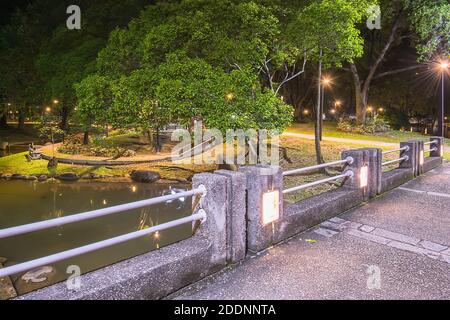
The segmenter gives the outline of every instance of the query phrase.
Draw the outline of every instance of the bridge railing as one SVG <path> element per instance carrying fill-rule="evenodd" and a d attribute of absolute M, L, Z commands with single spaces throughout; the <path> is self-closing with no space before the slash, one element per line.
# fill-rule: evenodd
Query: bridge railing
<path fill-rule="evenodd" d="M 331 162 L 321 164 L 313 166 L 296 169 L 283 172 L 283 177 L 289 176 L 311 172 L 322 169 L 334 167 L 339 166 L 351 165 L 354 161 L 354 157 L 348 157 L 342 160 Z M 318 185 L 323 184 L 334 181 L 351 178 L 354 176 L 354 172 L 350 170 L 345 170 L 342 174 L 326 178 L 312 182 L 300 185 L 290 188 L 283 190 L 283 194 L 287 194 L 302 190 Z"/>
<path fill-rule="evenodd" d="M 207 217 L 206 213 L 200 205 L 198 210 L 189 216 L 167 222 L 145 229 L 129 233 L 65 251 L 54 254 L 0 269 L 0 278 L 16 274 L 49 264 L 57 262 L 87 253 L 135 239 L 180 225 L 196 221 L 206 222 Z M 28 233 L 86 220 L 123 212 L 169 201 L 184 197 L 195 196 L 200 196 L 199 205 L 207 192 L 205 186 L 201 185 L 194 189 L 173 194 L 153 198 L 120 205 L 100 209 L 58 218 L 13 227 L 0 230 L 0 239 Z"/>
<path fill-rule="evenodd" d="M 381 163 L 382 166 L 388 166 L 394 164 L 399 164 L 405 161 L 408 161 L 410 158 L 411 157 L 406 154 L 409 150 L 410 152 L 410 146 L 407 145 L 400 148 L 386 151 L 381 153 L 383 157 L 387 155 L 396 153 L 400 153 L 400 157 L 396 159 L 386 161 Z"/>

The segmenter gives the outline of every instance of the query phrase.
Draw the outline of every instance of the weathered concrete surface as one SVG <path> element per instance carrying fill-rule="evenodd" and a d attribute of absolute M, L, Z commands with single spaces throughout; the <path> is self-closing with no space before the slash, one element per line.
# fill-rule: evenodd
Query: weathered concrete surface
<path fill-rule="evenodd" d="M 170 297 L 179 299 L 450 299 L 450 235 L 450 194 L 433 195 L 400 189 L 396 189 L 388 193 L 323 224 L 316 229 L 295 237 L 233 267 L 182 290 Z M 408 184 L 408 187 L 419 190 L 431 188 L 431 180 L 441 185 L 441 191 L 450 190 L 449 167 L 436 169 Z M 380 274 L 379 288 L 371 277 L 378 270 Z"/>
<path fill-rule="evenodd" d="M 442 158 L 440 157 L 429 157 L 425 159 L 423 167 L 423 173 L 427 172 L 441 165 L 442 163 Z"/>
<path fill-rule="evenodd" d="M 262 221 L 262 203 L 263 193 L 273 190 L 279 190 L 279 199 L 282 200 L 283 179 L 281 167 L 275 166 L 249 166 L 247 167 L 241 167 L 239 172 L 246 174 L 247 180 L 247 250 L 254 252 L 258 252 L 270 246 L 274 243 L 274 224 L 270 224 L 264 225 Z M 283 219 L 283 203 L 281 200 L 279 205 L 280 219 Z"/>
<path fill-rule="evenodd" d="M 301 232 L 305 231 L 318 224 L 347 210 L 360 204 L 362 200 L 362 195 L 359 189 L 343 187 L 305 200 L 295 204 L 284 204 L 284 214 L 283 219 L 275 223 L 273 243 L 277 243 L 287 239 Z"/>
<path fill-rule="evenodd" d="M 227 261 L 233 263 L 237 262 L 245 258 L 246 252 L 246 175 L 240 172 L 235 172 L 224 170 L 219 170 L 214 173 L 228 177 L 228 203 L 229 205 L 227 213 Z"/>
<path fill-rule="evenodd" d="M 384 193 L 393 189 L 413 179 L 414 179 L 414 171 L 412 167 L 407 169 L 395 169 L 388 172 L 384 172 L 382 173 L 380 193 Z"/>

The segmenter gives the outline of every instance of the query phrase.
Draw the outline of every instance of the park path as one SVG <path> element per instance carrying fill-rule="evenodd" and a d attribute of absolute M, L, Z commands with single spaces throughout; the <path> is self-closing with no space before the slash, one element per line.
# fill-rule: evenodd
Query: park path
<path fill-rule="evenodd" d="M 398 147 L 399 143 L 384 142 L 380 141 L 368 140 L 355 139 L 345 138 L 331 137 L 323 136 L 323 141 L 335 142 L 344 143 L 356 144 L 367 145 L 375 145 L 383 147 Z M 282 136 L 291 137 L 295 137 L 308 140 L 313 140 L 315 139 L 314 135 L 310 134 L 293 133 L 289 132 L 286 132 L 282 134 Z"/>
<path fill-rule="evenodd" d="M 440 299 L 450 299 L 450 182 L 450 165 L 446 164 L 386 194 L 331 220 L 327 221 L 316 228 L 269 249 L 221 272 L 180 291 L 170 297 L 177 299 Z"/>

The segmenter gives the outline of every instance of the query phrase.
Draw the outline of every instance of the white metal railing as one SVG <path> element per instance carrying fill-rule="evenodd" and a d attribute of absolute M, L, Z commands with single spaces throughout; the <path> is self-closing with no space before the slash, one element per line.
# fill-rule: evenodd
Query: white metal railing
<path fill-rule="evenodd" d="M 424 145 L 428 145 L 437 144 L 440 142 L 437 140 L 431 140 L 433 141 L 424 142 Z"/>
<path fill-rule="evenodd" d="M 305 189 L 318 185 L 334 181 L 353 177 L 354 175 L 353 171 L 349 170 L 342 174 L 335 176 L 319 180 L 294 187 L 283 190 L 283 194 L 287 194 Z M 354 161 L 354 157 L 347 157 L 346 159 L 317 165 L 288 171 L 284 172 L 282 176 L 287 176 L 309 172 L 324 168 L 333 167 L 340 165 L 352 164 Z"/>
<path fill-rule="evenodd" d="M 286 194 L 294 192 L 308 188 L 318 185 L 333 181 L 339 180 L 341 179 L 350 178 L 354 176 L 354 175 L 353 171 L 349 170 L 348 171 L 340 175 L 335 176 L 316 181 L 291 188 L 284 190 L 283 189 L 283 194 Z"/>
<path fill-rule="evenodd" d="M 382 163 L 382 166 L 387 166 L 392 164 L 399 163 L 404 161 L 408 161 L 409 160 L 409 156 L 402 156 L 404 157 L 400 157 L 400 158 L 385 162 Z"/>
<path fill-rule="evenodd" d="M 29 270 L 37 267 L 56 262 L 117 244 L 118 244 L 173 227 L 195 221 L 206 221 L 206 212 L 200 207 L 198 212 L 186 217 L 178 219 L 142 230 L 129 233 L 65 251 L 44 257 L 0 269 L 0 278 Z M 206 194 L 206 188 L 202 185 L 195 189 L 174 194 L 159 197 L 106 208 L 83 213 L 20 226 L 0 230 L 0 238 L 4 238 L 63 225 L 70 223 L 81 221 L 120 212 L 126 211 L 172 200 L 183 197 L 198 195 L 202 195 L 203 198 Z"/>
<path fill-rule="evenodd" d="M 286 176 L 298 174 L 309 172 L 324 168 L 333 167 L 340 165 L 348 164 L 352 164 L 355 160 L 351 157 L 347 157 L 346 159 L 317 165 L 298 169 L 291 170 L 289 171 L 283 172 L 283 176 Z"/>
<path fill-rule="evenodd" d="M 400 148 L 387 151 L 386 151 L 381 154 L 385 155 L 394 153 L 399 152 L 404 152 L 402 151 L 408 152 L 410 148 L 409 146 L 405 146 L 401 148 Z"/>
<path fill-rule="evenodd" d="M 428 149 L 424 149 L 424 152 L 428 153 L 429 152 L 434 152 L 438 151 L 438 148 L 436 147 Z"/>

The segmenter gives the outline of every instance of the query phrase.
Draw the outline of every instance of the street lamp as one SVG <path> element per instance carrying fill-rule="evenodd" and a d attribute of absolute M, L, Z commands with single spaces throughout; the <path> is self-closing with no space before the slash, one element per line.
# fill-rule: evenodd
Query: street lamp
<path fill-rule="evenodd" d="M 445 137 L 445 123 L 444 119 L 445 115 L 445 73 L 448 72 L 449 66 L 449 62 L 447 61 L 441 61 L 439 65 L 441 74 L 441 107 L 440 128 L 442 137 Z"/>
<path fill-rule="evenodd" d="M 322 79 L 321 84 L 321 100 L 319 114 L 321 123 L 319 137 L 320 141 L 322 141 L 323 131 L 323 124 L 324 108 L 325 88 L 325 86 L 330 86 L 332 82 L 330 78 L 328 76 L 324 76 Z"/>
<path fill-rule="evenodd" d="M 59 100 L 55 99 L 53 101 L 54 104 L 58 104 L 59 102 Z"/>
<path fill-rule="evenodd" d="M 47 112 L 51 112 L 51 108 L 50 107 L 46 107 L 45 111 Z"/>

